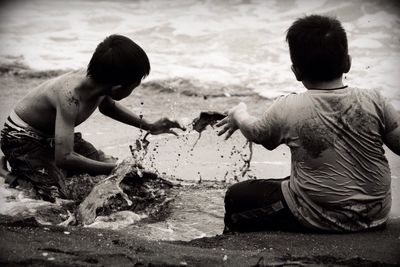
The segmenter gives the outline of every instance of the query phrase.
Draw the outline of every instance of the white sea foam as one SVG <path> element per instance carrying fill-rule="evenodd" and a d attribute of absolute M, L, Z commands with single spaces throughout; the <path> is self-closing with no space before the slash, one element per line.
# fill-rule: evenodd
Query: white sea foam
<path fill-rule="evenodd" d="M 117 230 L 125 228 L 128 226 L 136 223 L 142 219 L 147 217 L 146 215 L 142 215 L 129 211 L 120 211 L 112 214 L 108 216 L 98 216 L 92 224 L 84 226 L 86 227 L 93 228 L 108 229 Z"/>
<path fill-rule="evenodd" d="M 36 213 L 38 208 L 43 207 L 53 206 L 58 205 L 41 200 L 32 199 L 23 191 L 11 188 L 4 182 L 4 178 L 0 176 L 0 214 L 4 215 L 15 216 L 34 216 Z"/>
<path fill-rule="evenodd" d="M 399 102 L 400 96 L 396 91 L 400 86 L 400 80 L 397 74 L 399 67 L 400 47 L 396 36 L 400 35 L 400 19 L 398 13 L 390 7 L 390 2 L 362 1 L 321 1 L 317 0 L 277 1 L 201 1 L 193 0 L 163 1 L 159 0 L 143 1 L 93 1 L 87 0 L 63 1 L 38 0 L 34 1 L 20 1 L 6 5 L 0 12 L 0 61 L 8 61 L 21 60 L 36 69 L 74 68 L 85 67 L 89 60 L 97 44 L 109 34 L 116 33 L 127 35 L 143 46 L 149 55 L 152 66 L 152 73 L 148 79 L 165 79 L 180 77 L 207 82 L 218 82 L 227 86 L 236 85 L 248 86 L 264 96 L 271 97 L 299 90 L 300 85 L 296 82 L 290 70 L 291 65 L 285 38 L 285 31 L 295 19 L 306 14 L 318 13 L 336 16 L 341 20 L 349 36 L 349 49 L 353 59 L 353 69 L 348 75 L 348 82 L 363 87 L 381 88 L 384 95 Z M 375 67 L 368 72 L 362 71 L 368 66 Z M 376 75 L 371 79 L 371 73 Z"/>

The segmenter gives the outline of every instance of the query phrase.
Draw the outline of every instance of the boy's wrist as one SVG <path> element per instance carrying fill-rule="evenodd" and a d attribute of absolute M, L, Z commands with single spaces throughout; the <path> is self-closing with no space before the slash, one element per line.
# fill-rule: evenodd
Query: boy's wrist
<path fill-rule="evenodd" d="M 239 104 L 230 110 L 230 115 L 233 120 L 237 121 L 237 119 L 241 117 L 246 115 L 247 113 L 247 106 L 243 103 L 241 103 Z"/>
<path fill-rule="evenodd" d="M 143 117 L 141 117 L 140 123 L 138 128 L 139 128 L 146 131 L 151 131 L 154 127 L 154 123 L 152 122 L 148 122 L 148 121 L 143 119 Z"/>
<path fill-rule="evenodd" d="M 154 131 L 156 127 L 154 122 L 147 122 L 146 127 L 147 128 L 143 129 L 147 131 L 150 132 Z"/>
<path fill-rule="evenodd" d="M 238 127 L 241 122 L 242 121 L 246 119 L 247 115 L 248 115 L 246 110 L 242 109 L 238 109 L 234 111 L 231 116 L 234 123 L 235 123 Z"/>

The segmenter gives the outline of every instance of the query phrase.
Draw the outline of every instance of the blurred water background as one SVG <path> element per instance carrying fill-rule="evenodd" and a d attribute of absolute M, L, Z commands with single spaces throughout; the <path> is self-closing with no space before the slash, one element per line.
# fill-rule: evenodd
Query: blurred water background
<path fill-rule="evenodd" d="M 361 0 L 348 1 L 344 0 L 234 0 L 230 1 L 184 0 L 164 1 L 160 0 L 138 1 L 121 0 L 113 1 L 75 0 L 69 1 L 55 0 L 3 1 L 0 12 L 0 62 L 20 62 L 38 70 L 80 68 L 86 66 L 97 44 L 107 36 L 116 33 L 128 36 L 142 46 L 148 54 L 152 65 L 152 70 L 148 80 L 161 80 L 175 78 L 187 79 L 198 84 L 219 84 L 228 87 L 249 88 L 263 96 L 270 98 L 291 92 L 299 92 L 304 90 L 300 83 L 296 82 L 290 68 L 291 64 L 285 39 L 286 30 L 296 18 L 313 13 L 334 16 L 341 20 L 347 32 L 349 41 L 349 50 L 353 60 L 352 70 L 346 77 L 346 84 L 363 88 L 376 88 L 391 99 L 396 108 L 400 110 L 400 78 L 398 74 L 400 65 L 400 5 L 398 1 Z"/>

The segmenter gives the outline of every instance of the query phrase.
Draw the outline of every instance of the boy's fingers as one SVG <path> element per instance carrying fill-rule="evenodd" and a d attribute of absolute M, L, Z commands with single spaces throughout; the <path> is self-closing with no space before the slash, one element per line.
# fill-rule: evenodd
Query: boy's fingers
<path fill-rule="evenodd" d="M 178 127 L 176 128 L 182 129 L 180 130 L 186 131 L 186 127 L 182 124 L 178 122 Z"/>
<path fill-rule="evenodd" d="M 178 121 L 174 120 L 170 120 L 171 126 L 171 128 L 178 128 L 184 131 L 186 131 L 186 127 L 179 123 Z"/>
<path fill-rule="evenodd" d="M 229 130 L 226 135 L 225 137 L 225 141 L 226 140 L 231 137 L 231 135 L 237 130 L 232 128 L 230 129 Z"/>
<path fill-rule="evenodd" d="M 218 127 L 219 127 L 227 123 L 229 119 L 230 118 L 226 117 L 225 118 L 219 121 L 216 125 Z"/>
<path fill-rule="evenodd" d="M 176 136 L 179 136 L 179 134 L 175 132 L 175 131 L 170 129 L 168 132 L 169 133 L 170 133 Z"/>
<path fill-rule="evenodd" d="M 220 136 L 224 134 L 224 133 L 228 131 L 229 128 L 230 130 L 230 126 L 229 125 L 225 125 L 222 129 L 222 130 L 218 132 L 218 136 Z"/>

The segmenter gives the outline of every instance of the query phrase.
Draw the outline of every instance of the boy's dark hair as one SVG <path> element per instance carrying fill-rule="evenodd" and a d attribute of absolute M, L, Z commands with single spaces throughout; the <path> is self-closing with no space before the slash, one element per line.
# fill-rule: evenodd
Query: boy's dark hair
<path fill-rule="evenodd" d="M 329 17 L 317 15 L 311 15 L 296 20 L 288 30 L 286 40 L 289 45 L 290 54 L 293 65 L 300 70 L 302 78 L 314 81 L 329 81 L 338 78 L 349 69 L 348 50 L 346 33 L 341 24 L 337 19 Z"/>
<path fill-rule="evenodd" d="M 138 45 L 130 39 L 121 35 L 111 35 L 103 40 L 97 47 L 88 65 L 87 71 L 87 75 L 91 77 L 95 82 L 108 83 L 114 85 L 129 85 L 134 83 L 140 81 L 148 75 L 150 71 L 150 65 L 149 60 L 144 50 Z"/>

